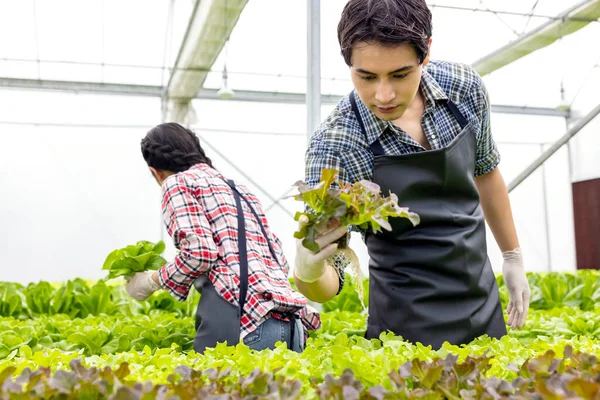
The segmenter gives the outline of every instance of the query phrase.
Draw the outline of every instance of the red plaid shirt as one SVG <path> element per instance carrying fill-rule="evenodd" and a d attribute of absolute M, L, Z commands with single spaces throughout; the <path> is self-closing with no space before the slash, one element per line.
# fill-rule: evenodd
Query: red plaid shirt
<path fill-rule="evenodd" d="M 160 269 L 158 274 L 161 286 L 182 302 L 186 299 L 195 279 L 202 274 L 208 274 L 210 280 L 221 297 L 232 304 L 238 306 L 240 277 L 239 272 L 239 256 L 237 230 L 237 209 L 233 193 L 222 175 L 206 164 L 197 164 L 188 170 L 168 177 L 162 184 L 163 196 L 162 204 L 164 220 L 169 234 L 179 252 L 175 258 Z M 307 330 L 319 329 L 321 323 L 318 313 L 308 305 L 305 297 L 291 288 L 288 279 L 289 266 L 282 250 L 281 242 L 270 230 L 260 202 L 245 186 L 236 184 L 239 192 L 251 203 L 270 238 L 265 238 L 256 219 L 243 200 L 248 259 L 248 292 L 241 320 L 241 338 L 252 332 L 275 311 L 293 313 L 300 318 Z M 266 240 L 270 241 L 279 261 L 273 259 Z"/>

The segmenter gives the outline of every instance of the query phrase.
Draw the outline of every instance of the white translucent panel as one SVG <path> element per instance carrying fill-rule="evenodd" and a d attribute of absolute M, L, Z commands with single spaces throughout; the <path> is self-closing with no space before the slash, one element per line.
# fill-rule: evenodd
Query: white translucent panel
<path fill-rule="evenodd" d="M 433 13 L 433 31 L 431 53 L 432 59 L 440 59 L 470 64 L 517 38 L 514 28 L 524 21 L 526 17 L 518 16 L 502 16 L 502 20 L 492 13 L 480 12 L 471 12 L 448 9 L 435 9 Z"/>
<path fill-rule="evenodd" d="M 228 86 L 237 90 L 246 90 L 266 92 L 306 93 L 306 77 L 282 76 L 275 74 L 249 73 L 228 72 Z M 207 78 L 204 84 L 205 88 L 219 89 L 222 85 L 222 71 L 214 71 L 207 74 Z"/>
<path fill-rule="evenodd" d="M 573 152 L 576 156 L 573 160 L 573 181 L 579 181 L 600 178 L 600 117 L 597 117 L 581 130 L 572 141 L 571 145 Z"/>
<path fill-rule="evenodd" d="M 40 75 L 40 67 L 38 63 L 29 61 L 0 61 L 0 76 L 6 78 L 33 79 L 39 79 Z"/>
<path fill-rule="evenodd" d="M 475 9 L 481 7 L 482 0 L 462 0 L 458 1 L 454 0 L 428 0 L 427 3 L 430 8 L 435 8 L 436 5 L 442 6 L 453 7 L 459 7 L 467 9 Z"/>
<path fill-rule="evenodd" d="M 59 60 L 91 62 L 101 62 L 103 55 L 103 11 L 102 2 L 98 0 L 88 1 L 66 0 L 57 0 L 55 1 L 36 1 L 36 27 L 39 50 L 39 58 L 43 60 Z"/>
<path fill-rule="evenodd" d="M 566 130 L 566 123 L 564 118 L 560 117 L 554 117 L 518 114 L 508 114 L 492 113 L 491 117 L 492 129 L 492 134 L 496 142 L 523 143 L 552 143 L 562 136 Z"/>
<path fill-rule="evenodd" d="M 8 122 L 67 124 L 100 125 L 143 125 L 142 131 L 153 124 L 160 123 L 160 100 L 155 98 L 134 97 L 107 95 L 77 94 L 54 92 L 25 91 L 17 90 L 2 90 L 0 94 L 0 121 Z"/>
<path fill-rule="evenodd" d="M 173 3 L 173 21 L 170 32 L 164 34 L 167 41 L 167 59 L 168 57 L 167 66 L 173 66 L 176 61 L 182 43 L 190 21 L 195 2 L 182 0 L 165 0 Z M 167 17 L 166 11 L 163 17 Z"/>
<path fill-rule="evenodd" d="M 173 1 L 172 15 L 168 14 L 171 0 L 161 0 L 150 2 L 139 0 L 120 2 L 116 0 L 95 0 L 84 2 L 72 0 L 58 0 L 50 2 L 39 2 L 25 1 L 19 2 L 13 1 L 0 4 L 0 33 L 6 40 L 0 41 L 0 71 L 4 77 L 36 79 L 120 83 L 151 85 L 162 85 L 170 76 L 170 68 L 175 61 L 193 6 L 192 2 Z M 26 66 L 21 70 L 12 67 L 26 60 L 32 60 L 35 64 Z M 172 25 L 168 30 L 168 19 L 172 19 Z M 35 76 L 30 72 L 35 69 Z"/>
<path fill-rule="evenodd" d="M 568 153 L 565 147 L 557 153 L 543 167 L 538 169 L 510 194 L 512 211 L 520 243 L 525 255 L 525 266 L 528 271 L 575 270 L 575 257 L 572 201 L 568 162 Z M 499 145 L 503 160 L 499 167 L 508 183 L 515 175 L 523 170 L 542 153 L 542 147 L 537 145 Z M 500 251 L 488 227 L 488 252 L 494 268 L 497 272 L 501 272 L 502 262 Z"/>
<path fill-rule="evenodd" d="M 4 193 L 0 216 L 2 227 L 0 234 L 3 251 L 3 265 L 12 267 L 3 269 L 2 280 L 25 283 L 41 280 L 54 282 L 78 277 L 97 280 L 107 275 L 101 269 L 106 256 L 113 250 L 140 240 L 159 240 L 160 224 L 160 190 L 149 173 L 139 152 L 139 141 L 143 132 L 139 130 L 53 127 L 8 126 L 0 125 L 0 139 L 4 144 L 0 149 L 0 183 Z"/>
<path fill-rule="evenodd" d="M 478 8 L 483 9 L 488 9 L 496 11 L 502 11 L 518 13 L 529 13 L 532 9 L 533 5 L 535 4 L 535 0 L 516 1 L 488 0 L 482 0 Z"/>
<path fill-rule="evenodd" d="M 0 58 L 33 59 L 37 57 L 36 49 L 36 26 L 34 22 L 34 9 L 32 1 L 18 0 L 0 2 L 0 38 Z"/>
<path fill-rule="evenodd" d="M 129 1 L 107 0 L 104 6 L 104 61 L 108 63 L 114 63 L 163 66 L 165 39 L 168 19 L 168 1 L 151 1 L 137 0 Z"/>
<path fill-rule="evenodd" d="M 582 106 L 583 110 L 587 109 L 583 102 L 592 102 L 591 107 L 594 107 L 600 100 L 598 94 L 600 91 L 600 49 L 596 46 L 588 46 L 589 43 L 597 43 L 600 39 L 600 23 L 591 23 L 581 30 L 564 38 L 562 43 L 555 43 L 556 54 L 550 55 L 556 57 L 556 63 L 562 70 L 561 76 L 564 81 L 566 101 L 575 107 Z"/>
<path fill-rule="evenodd" d="M 168 76 L 164 81 L 162 78 L 162 68 L 143 68 L 114 66 L 105 66 L 102 70 L 98 80 L 105 83 L 116 83 L 138 85 L 161 86 L 166 85 L 168 81 Z"/>
<path fill-rule="evenodd" d="M 548 245 L 550 249 L 550 255 L 551 259 L 550 268 L 554 271 L 572 270 L 576 268 L 576 261 L 572 189 L 571 170 L 569 166 L 572 155 L 566 146 L 556 152 L 543 166 L 545 173 L 547 209 L 547 218 L 543 219 L 548 225 L 549 235 Z M 548 149 L 549 145 L 545 145 L 544 150 Z"/>
<path fill-rule="evenodd" d="M 39 280 L 58 281 L 78 277 L 96 279 L 106 275 L 101 269 L 105 257 L 114 249 L 143 239 L 158 240 L 161 232 L 160 207 L 160 190 L 149 173 L 140 152 L 140 140 L 160 115 L 160 102 L 154 99 L 143 99 L 18 91 L 1 91 L 0 97 L 0 185 L 4 194 L 0 211 L 0 239 L 5 264 L 13 267 L 4 269 L 2 280 L 26 283 Z M 122 128 L 117 125 L 133 125 L 133 128 Z M 27 123 L 39 122 L 45 125 L 35 126 Z M 94 124 L 109 125 L 106 127 L 93 127 Z"/>
<path fill-rule="evenodd" d="M 306 1 L 250 0 L 246 5 L 231 35 L 228 47 L 227 66 L 231 71 L 306 76 Z M 212 69 L 221 70 L 223 65 L 225 52 L 223 51 Z"/>
<path fill-rule="evenodd" d="M 550 45 L 524 57 L 484 77 L 488 89 L 492 99 L 492 103 L 503 104 L 514 104 L 545 107 L 558 107 L 561 103 L 561 81 L 563 81 L 567 103 L 571 100 L 582 86 L 600 55 L 597 51 L 585 46 L 584 43 L 596 42 L 600 36 L 600 27 L 596 24 L 591 24 L 580 30 Z"/>
<path fill-rule="evenodd" d="M 44 63 L 40 63 L 40 75 L 41 79 L 48 80 L 71 81 L 78 81 L 87 82 L 100 81 L 102 77 L 102 67 L 99 65 L 89 65 L 67 64 Z"/>
<path fill-rule="evenodd" d="M 536 13 L 543 15 L 549 15 L 556 16 L 566 11 L 579 4 L 584 2 L 581 0 L 562 0 L 558 1 L 552 0 L 540 0 L 538 5 L 536 8 Z"/>
<path fill-rule="evenodd" d="M 581 84 L 579 85 L 571 86 L 571 88 L 578 88 L 575 90 L 571 89 L 569 93 L 572 97 L 569 97 L 572 101 L 573 112 L 579 115 L 583 115 L 589 112 L 600 103 L 600 96 L 598 95 L 600 92 L 600 56 L 597 64 L 593 67 L 587 73 L 580 77 Z"/>
<path fill-rule="evenodd" d="M 306 107 L 302 105 L 246 102 L 228 101 L 194 100 L 192 104 L 198 120 L 195 126 L 200 128 L 221 130 L 226 129 L 265 132 L 296 133 L 305 132 L 306 120 Z M 269 145 L 270 136 L 264 137 L 256 136 L 257 144 Z"/>
<path fill-rule="evenodd" d="M 325 95 L 345 95 L 352 91 L 354 87 L 350 79 L 333 79 L 331 80 L 323 80 L 321 83 L 321 93 Z"/>

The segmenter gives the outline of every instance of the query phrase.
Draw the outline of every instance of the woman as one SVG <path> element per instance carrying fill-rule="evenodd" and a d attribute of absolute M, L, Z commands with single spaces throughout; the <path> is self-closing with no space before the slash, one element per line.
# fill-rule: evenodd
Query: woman
<path fill-rule="evenodd" d="M 254 350 L 272 349 L 277 341 L 287 342 L 288 348 L 301 353 L 307 335 L 306 331 L 320 328 L 320 316 L 308 307 L 306 298 L 291 288 L 288 279 L 289 267 L 278 238 L 271 232 L 259 200 L 242 185 L 238 185 L 222 176 L 213 166 L 193 132 L 176 123 L 164 123 L 150 130 L 141 143 L 142 154 L 153 176 L 162 188 L 162 209 L 167 230 L 179 252 L 173 260 L 156 271 L 135 274 L 126 284 L 127 292 L 137 300 L 144 300 L 161 287 L 181 301 L 185 301 L 193 284 L 201 294 L 196 317 L 195 351 L 203 353 L 205 349 L 226 341 L 228 345 L 236 345 L 240 340 Z"/>

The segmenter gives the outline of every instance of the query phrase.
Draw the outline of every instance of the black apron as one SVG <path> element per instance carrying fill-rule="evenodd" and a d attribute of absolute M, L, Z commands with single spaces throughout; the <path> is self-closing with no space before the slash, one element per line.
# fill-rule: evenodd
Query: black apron
<path fill-rule="evenodd" d="M 238 239 L 240 267 L 240 276 L 239 307 L 232 304 L 222 298 L 217 292 L 209 278 L 207 273 L 200 276 L 194 282 L 194 286 L 201 294 L 197 309 L 195 321 L 196 335 L 194 341 L 194 350 L 199 353 L 203 353 L 208 348 L 213 348 L 219 343 L 227 342 L 229 346 L 238 344 L 240 340 L 241 318 L 245 303 L 248 286 L 248 260 L 246 236 L 244 213 L 241 202 L 242 198 L 247 204 L 250 210 L 255 217 L 268 244 L 271 254 L 276 262 L 279 262 L 268 236 L 260 219 L 249 202 L 240 194 L 232 180 L 228 180 L 227 183 L 233 191 L 237 209 Z M 282 316 L 291 320 L 291 337 L 287 347 L 293 348 L 296 319 L 293 313 L 281 313 Z"/>
<path fill-rule="evenodd" d="M 415 227 L 405 218 L 391 218 L 392 232 L 384 231 L 378 234 L 366 233 L 365 241 L 370 259 L 369 315 L 366 336 L 369 340 L 388 330 L 412 343 L 419 342 L 437 349 L 446 341 L 454 345 L 466 344 L 484 333 L 495 339 L 507 334 L 495 277 L 487 255 L 485 221 L 474 179 L 477 141 L 475 129 L 460 112 L 455 104 L 448 99 L 446 103 L 462 129 L 450 145 L 445 148 L 396 156 L 386 156 L 378 139 L 370 147 L 374 155 L 373 182 L 379 184 L 383 193 L 395 192 L 400 207 L 407 207 L 420 216 L 420 224 Z M 366 131 L 352 92 L 350 99 L 353 110 L 365 136 Z"/>

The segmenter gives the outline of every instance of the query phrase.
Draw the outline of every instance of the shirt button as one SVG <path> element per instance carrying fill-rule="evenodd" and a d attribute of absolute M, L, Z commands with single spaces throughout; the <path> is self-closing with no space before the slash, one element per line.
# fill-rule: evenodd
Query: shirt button
<path fill-rule="evenodd" d="M 436 138 L 436 135 L 431 135 L 431 138 L 434 139 Z"/>
<path fill-rule="evenodd" d="M 264 292 L 263 297 L 266 301 L 268 301 L 272 300 L 272 294 L 270 293 L 265 293 Z"/>

